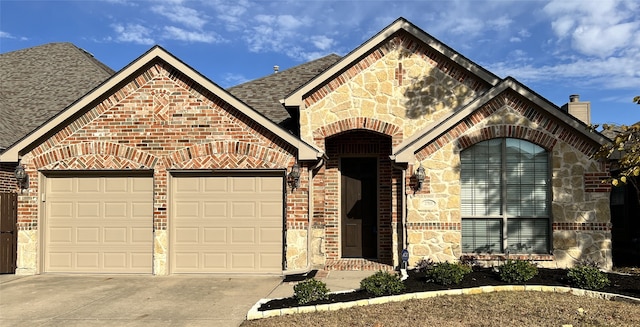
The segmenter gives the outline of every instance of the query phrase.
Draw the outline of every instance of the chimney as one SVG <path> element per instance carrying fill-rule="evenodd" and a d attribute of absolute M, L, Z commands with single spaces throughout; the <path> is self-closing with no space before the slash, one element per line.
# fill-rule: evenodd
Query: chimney
<path fill-rule="evenodd" d="M 273 66 L 274 74 L 277 73 L 278 73 L 279 69 L 279 66 L 277 65 L 275 65 Z"/>
<path fill-rule="evenodd" d="M 586 101 L 580 101 L 580 95 L 574 94 L 569 96 L 569 102 L 562 107 L 562 109 L 579 120 L 588 125 L 591 125 L 590 102 Z"/>

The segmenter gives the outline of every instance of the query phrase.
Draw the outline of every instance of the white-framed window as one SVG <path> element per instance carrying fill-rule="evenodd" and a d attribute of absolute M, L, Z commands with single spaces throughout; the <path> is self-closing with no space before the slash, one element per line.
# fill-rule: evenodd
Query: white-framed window
<path fill-rule="evenodd" d="M 477 143 L 461 152 L 461 203 L 462 225 L 462 253 L 518 253 L 545 254 L 550 252 L 550 167 L 549 154 L 545 149 L 528 141 L 510 138 L 498 138 Z"/>

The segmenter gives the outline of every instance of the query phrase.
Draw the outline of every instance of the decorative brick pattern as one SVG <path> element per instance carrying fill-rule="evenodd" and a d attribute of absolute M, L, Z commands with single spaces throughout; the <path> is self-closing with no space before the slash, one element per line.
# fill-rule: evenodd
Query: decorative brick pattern
<path fill-rule="evenodd" d="M 394 271 L 394 266 L 370 260 L 356 258 L 354 259 L 328 259 L 325 264 L 324 269 L 328 271 L 390 271 L 388 272 Z"/>
<path fill-rule="evenodd" d="M 559 222 L 551 224 L 554 231 L 611 231 L 612 227 L 612 223 L 589 223 L 567 222 Z"/>
<path fill-rule="evenodd" d="M 445 222 L 407 222 L 407 228 L 414 230 L 427 230 L 448 231 L 461 231 L 461 223 Z"/>
<path fill-rule="evenodd" d="M 315 143 L 324 149 L 324 140 L 329 137 L 335 135 L 345 132 L 355 130 L 364 130 L 373 131 L 385 135 L 391 136 L 392 146 L 399 144 L 403 139 L 403 134 L 399 127 L 387 122 L 384 122 L 373 118 L 363 117 L 355 117 L 346 119 L 327 125 L 315 130 L 313 134 Z"/>
<path fill-rule="evenodd" d="M 444 134 L 415 153 L 418 160 L 423 160 L 441 148 L 445 144 L 456 141 L 460 150 L 482 141 L 499 137 L 508 137 L 524 139 L 539 145 L 548 150 L 553 149 L 556 143 L 560 141 L 567 143 L 586 155 L 590 156 L 599 148 L 598 144 L 583 137 L 579 137 L 577 133 L 567 126 L 549 116 L 541 114 L 529 101 L 512 91 L 505 91 L 474 112 Z M 515 121 L 509 124 L 488 126 L 474 131 L 472 129 L 480 123 L 504 107 L 510 108 L 522 118 L 526 118 L 530 126 L 536 126 L 537 128 L 526 126 L 514 125 Z"/>

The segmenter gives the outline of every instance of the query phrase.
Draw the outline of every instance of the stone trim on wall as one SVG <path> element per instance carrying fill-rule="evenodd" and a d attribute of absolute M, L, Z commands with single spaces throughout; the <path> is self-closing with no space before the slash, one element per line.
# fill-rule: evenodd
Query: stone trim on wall
<path fill-rule="evenodd" d="M 342 73 L 314 91 L 304 98 L 305 107 L 308 107 L 314 104 L 368 68 L 381 58 L 393 51 L 401 49 L 407 57 L 412 54 L 422 58 L 431 65 L 452 78 L 464 84 L 476 92 L 483 92 L 489 89 L 490 85 L 470 73 L 467 69 L 460 66 L 448 58 L 438 53 L 406 31 L 399 31 L 392 36 L 369 53 L 359 61 L 354 63 Z M 402 81 L 404 76 L 402 66 L 399 66 L 396 77 L 399 85 L 403 85 Z"/>

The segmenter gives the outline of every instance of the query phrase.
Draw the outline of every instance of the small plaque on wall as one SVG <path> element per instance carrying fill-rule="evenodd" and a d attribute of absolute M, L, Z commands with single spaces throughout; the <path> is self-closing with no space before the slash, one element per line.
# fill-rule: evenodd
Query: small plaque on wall
<path fill-rule="evenodd" d="M 429 211 L 438 209 L 437 208 L 437 204 L 435 200 L 431 199 L 422 199 L 420 202 L 420 210 L 424 210 Z"/>

